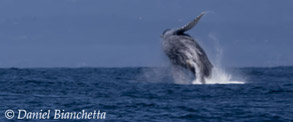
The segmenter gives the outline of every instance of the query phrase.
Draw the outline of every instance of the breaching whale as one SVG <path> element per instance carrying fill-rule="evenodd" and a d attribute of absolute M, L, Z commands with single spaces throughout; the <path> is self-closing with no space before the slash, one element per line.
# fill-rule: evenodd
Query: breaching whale
<path fill-rule="evenodd" d="M 211 74 L 213 66 L 211 62 L 209 60 L 206 54 L 202 48 L 200 46 L 192 37 L 187 34 L 185 34 L 185 32 L 193 28 L 204 14 L 204 12 L 203 12 L 192 21 L 180 28 L 176 29 L 169 29 L 165 30 L 161 36 L 162 40 L 163 38 L 162 44 L 163 50 L 166 55 L 167 55 L 171 62 L 173 66 L 179 66 L 189 70 L 195 75 L 197 83 L 198 82 L 202 82 L 200 83 L 205 84 L 205 79 L 210 77 L 213 74 Z"/>

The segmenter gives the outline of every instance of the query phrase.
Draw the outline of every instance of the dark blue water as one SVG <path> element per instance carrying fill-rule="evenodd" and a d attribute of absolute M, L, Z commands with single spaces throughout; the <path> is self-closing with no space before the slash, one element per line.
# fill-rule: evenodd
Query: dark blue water
<path fill-rule="evenodd" d="M 176 122 L 181 121 L 185 122 L 194 121 L 287 121 L 293 121 L 293 67 L 277 67 L 273 68 L 244 68 L 232 69 L 236 72 L 246 78 L 247 84 L 190 85 L 173 84 L 168 69 L 160 68 L 54 68 L 20 69 L 14 68 L 4 69 L 0 69 L 0 121 L 9 121 L 5 118 L 4 114 L 7 109 L 11 109 L 15 111 L 19 109 L 24 109 L 28 111 L 37 112 L 41 110 L 50 110 L 59 109 L 71 112 L 85 110 L 89 111 L 98 110 L 106 112 L 106 121 L 131 121 L 135 122 L 142 121 L 174 121 Z M 28 121 L 53 121 L 53 119 L 48 120 L 25 120 Z M 78 120 L 81 121 L 105 121 L 103 120 Z M 68 120 L 72 122 L 77 120 Z M 18 120 L 14 118 L 10 120 Z"/>

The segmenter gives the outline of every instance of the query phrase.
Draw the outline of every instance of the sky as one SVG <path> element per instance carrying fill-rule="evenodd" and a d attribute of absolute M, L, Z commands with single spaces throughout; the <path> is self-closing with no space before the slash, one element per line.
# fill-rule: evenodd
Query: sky
<path fill-rule="evenodd" d="M 293 62 L 292 48 L 293 42 L 293 1 L 287 0 L 278 1 L 274 0 L 223 0 L 219 1 L 213 0 L 120 0 L 122 1 L 115 0 L 0 0 L 0 67 L 116 67 L 155 66 L 166 66 L 169 62 L 161 48 L 161 40 L 160 35 L 165 29 L 181 27 L 197 16 L 203 11 L 207 12 L 193 30 L 186 32 L 196 39 L 206 52 L 208 56 L 213 63 L 218 63 L 226 67 L 257 67 L 292 66 Z"/>

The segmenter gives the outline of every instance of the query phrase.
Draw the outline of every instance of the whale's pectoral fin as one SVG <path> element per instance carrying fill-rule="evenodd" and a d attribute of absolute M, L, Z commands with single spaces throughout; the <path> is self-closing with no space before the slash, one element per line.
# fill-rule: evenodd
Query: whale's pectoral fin
<path fill-rule="evenodd" d="M 200 15 L 195 18 L 195 19 L 184 26 L 178 29 L 177 32 L 178 33 L 182 33 L 191 29 L 198 23 L 200 19 L 205 13 L 206 12 L 202 12 Z"/>

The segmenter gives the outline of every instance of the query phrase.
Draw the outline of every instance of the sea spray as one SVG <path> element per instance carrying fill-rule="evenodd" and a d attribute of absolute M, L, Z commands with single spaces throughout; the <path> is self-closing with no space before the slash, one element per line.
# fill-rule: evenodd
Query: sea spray
<path fill-rule="evenodd" d="M 212 74 L 210 78 L 206 78 L 206 80 L 205 84 L 243 84 L 246 82 L 240 81 L 232 81 L 231 78 L 232 80 L 232 75 L 226 72 L 220 68 L 216 67 L 214 67 L 212 71 Z M 194 80 L 193 82 L 192 80 L 192 84 L 201 84 L 203 83 L 196 81 L 198 80 Z"/>
<path fill-rule="evenodd" d="M 212 40 L 213 40 L 214 43 L 215 55 L 216 53 L 215 58 L 210 58 L 212 59 L 211 62 L 213 62 L 214 68 L 212 70 L 212 75 L 208 78 L 206 78 L 206 80 L 205 84 L 244 84 L 245 82 L 241 79 L 237 79 L 237 81 L 232 80 L 232 74 L 228 73 L 222 66 L 222 60 L 224 52 L 224 51 L 221 47 L 219 40 L 216 35 L 217 34 L 211 33 L 207 36 Z M 195 79 L 196 80 L 192 81 L 192 84 L 203 84 Z"/>

